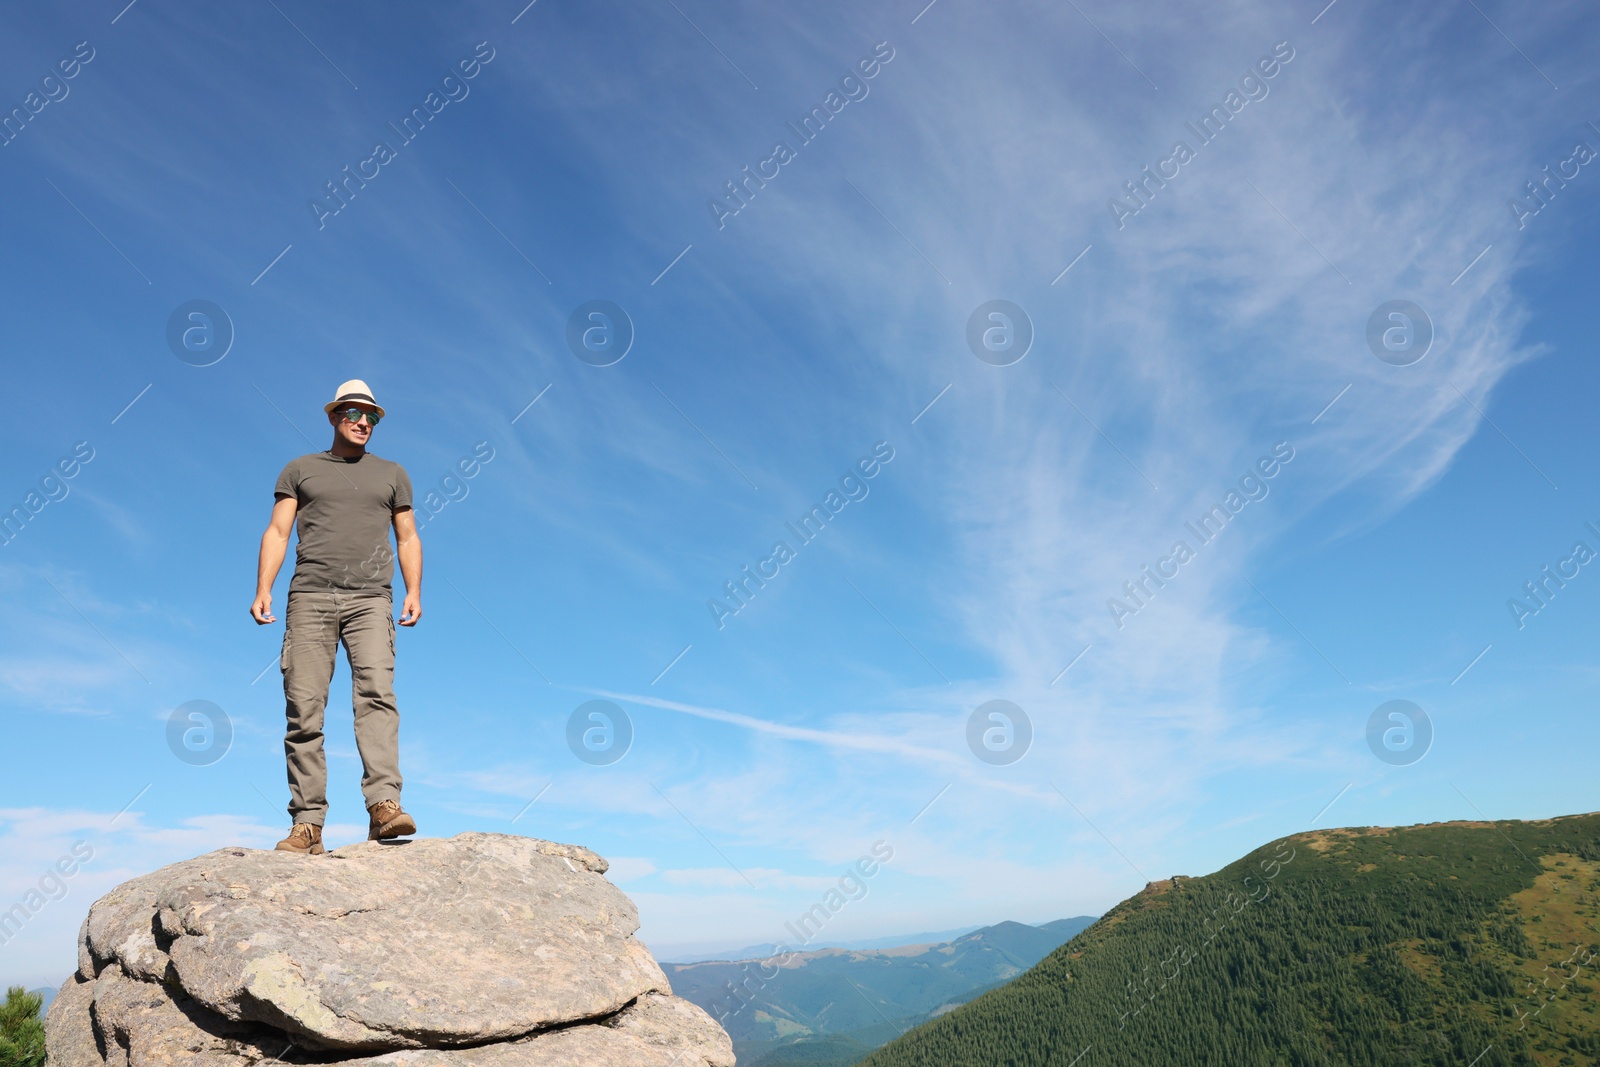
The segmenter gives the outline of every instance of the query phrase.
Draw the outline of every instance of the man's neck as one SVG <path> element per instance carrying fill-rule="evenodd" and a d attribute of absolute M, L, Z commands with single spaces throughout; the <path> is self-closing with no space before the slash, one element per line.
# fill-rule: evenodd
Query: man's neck
<path fill-rule="evenodd" d="M 336 437 L 330 450 L 333 455 L 340 458 L 356 458 L 365 454 L 365 447 L 348 443 Z"/>

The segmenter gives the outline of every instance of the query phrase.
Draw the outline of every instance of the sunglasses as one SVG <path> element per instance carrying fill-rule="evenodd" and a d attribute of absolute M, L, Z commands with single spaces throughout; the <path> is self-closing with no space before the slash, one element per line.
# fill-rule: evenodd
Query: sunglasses
<path fill-rule="evenodd" d="M 364 417 L 369 426 L 375 427 L 379 422 L 381 417 L 377 413 L 371 412 L 364 412 L 353 407 L 342 410 L 338 413 L 351 423 L 360 422 Z"/>

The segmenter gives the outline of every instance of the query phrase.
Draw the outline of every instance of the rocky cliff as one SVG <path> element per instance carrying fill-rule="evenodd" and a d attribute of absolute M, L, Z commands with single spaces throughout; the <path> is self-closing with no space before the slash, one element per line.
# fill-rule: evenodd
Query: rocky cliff
<path fill-rule="evenodd" d="M 64 985 L 46 1018 L 49 1067 L 264 1067 L 277 1063 L 387 1067 L 733 1067 L 729 1037 L 701 1009 L 672 995 L 667 979 L 635 934 L 638 914 L 629 899 L 602 877 L 607 862 L 587 849 L 521 837 L 469 832 L 453 838 L 351 845 L 318 858 L 232 847 L 170 866 L 122 885 L 92 906 L 79 938 L 79 971 Z"/>

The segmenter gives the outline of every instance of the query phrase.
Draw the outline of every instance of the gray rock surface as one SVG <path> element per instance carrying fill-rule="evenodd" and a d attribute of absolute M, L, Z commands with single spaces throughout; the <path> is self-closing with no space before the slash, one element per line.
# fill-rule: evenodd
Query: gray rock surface
<path fill-rule="evenodd" d="M 286 1036 L 261 1025 L 230 1021 L 211 1012 L 180 991 L 174 991 L 162 985 L 125 976 L 118 968 L 109 968 L 92 984 L 94 1032 L 102 1039 L 106 1052 L 102 1062 L 109 1067 L 167 1067 L 180 1063 L 234 1067 L 275 1060 L 294 1051 L 296 1046 Z"/>
<path fill-rule="evenodd" d="M 730 1039 L 700 1008 L 676 997 L 651 993 L 613 1017 L 597 1023 L 561 1029 L 516 1041 L 467 1049 L 403 1051 L 348 1063 L 362 1067 L 590 1067 L 730 1067 L 734 1062 Z"/>
<path fill-rule="evenodd" d="M 44 1021 L 48 1054 L 53 1067 L 100 1067 L 105 1061 L 97 1042 L 92 1020 L 93 983 L 83 981 L 75 974 L 62 987 L 46 1013 Z"/>
<path fill-rule="evenodd" d="M 86 918 L 80 933 L 79 953 L 79 976 L 91 980 L 109 963 L 116 961 L 128 972 L 159 981 L 164 978 L 168 961 L 165 953 L 156 947 L 153 935 L 153 920 L 158 895 L 164 884 L 163 876 L 185 866 L 178 864 L 124 883 L 97 901 Z"/>
<path fill-rule="evenodd" d="M 632 902 L 602 877 L 607 863 L 588 849 L 505 835 L 470 833 L 452 838 L 352 845 L 319 858 L 233 847 L 173 865 L 122 885 L 93 905 L 80 936 L 80 971 L 63 988 L 46 1021 L 50 1067 L 249 1067 L 277 1062 L 424 1067 L 540 1067 L 544 1065 L 732 1067 L 728 1036 L 698 1007 L 676 998 L 649 952 L 633 936 L 639 922 Z"/>

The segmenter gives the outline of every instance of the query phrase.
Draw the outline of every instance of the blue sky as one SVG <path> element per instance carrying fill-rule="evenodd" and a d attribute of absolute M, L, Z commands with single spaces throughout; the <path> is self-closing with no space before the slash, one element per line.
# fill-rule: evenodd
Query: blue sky
<path fill-rule="evenodd" d="M 95 896 L 136 873 L 230 843 L 269 847 L 285 829 L 277 627 L 248 621 L 256 552 L 282 464 L 329 441 L 319 408 L 344 378 L 366 378 L 389 412 L 372 450 L 404 464 L 422 494 L 486 441 L 495 455 L 424 527 L 424 622 L 398 638 L 405 800 L 427 835 L 491 829 L 583 843 L 609 857 L 659 955 L 771 942 L 879 840 L 894 850 L 866 894 L 831 917 L 829 940 L 1099 912 L 1157 877 L 1213 870 L 1260 842 L 1309 827 L 1586 812 L 1599 577 L 1586 565 L 1520 627 L 1506 602 L 1584 541 L 1599 552 L 1592 318 L 1600 164 L 1572 162 L 1577 142 L 1600 150 L 1592 12 L 1480 4 L 989 5 L 482 4 L 330 9 L 284 0 L 199 16 L 160 0 L 19 8 L 0 37 L 0 106 L 54 95 L 0 151 L 7 412 L 0 455 L 0 503 L 9 510 L 82 441 L 93 453 L 0 551 L 0 696 L 10 757 L 0 791 L 0 909 L 22 901 L 75 842 L 94 851 L 0 950 L 0 978 L 35 985 L 66 977 L 75 929 Z M 1134 615 L 1107 607 L 1280 442 L 1294 457 Z M 331 844 L 365 836 L 343 666 L 330 701 Z M 594 698 L 622 707 L 635 734 L 625 757 L 596 767 L 567 748 L 568 716 Z M 624 308 L 635 338 L 621 361 L 597 367 L 567 347 L 568 317 L 594 299 Z M 968 348 L 968 317 L 991 299 L 1021 306 L 1035 334 L 1025 358 L 997 367 Z M 1395 698 L 1424 708 L 1435 736 L 1420 762 L 1384 763 L 1367 744 L 1368 717 Z M 234 736 L 220 761 L 194 766 L 168 749 L 168 716 L 193 699 L 222 707 Z M 982 762 L 966 743 L 973 710 L 998 698 L 1025 710 L 1033 739 L 1015 763 Z M 1421 306 L 1436 336 L 1420 361 L 1380 360 L 1367 343 L 1367 320 L 1391 300 Z M 193 299 L 223 308 L 235 337 L 219 362 L 174 355 L 167 320 Z M 808 545 L 786 532 L 876 446 L 893 454 Z M 720 628 L 708 603 L 782 539 L 795 555 Z M 382 140 L 394 152 L 334 215 L 309 203 Z M 734 216 L 709 206 L 782 140 L 791 151 Z M 1535 214 L 1509 204 L 1546 166 L 1578 171 Z M 790 129 L 832 92 L 836 114 L 809 144 Z M 408 144 L 390 128 L 433 93 L 436 113 Z M 1136 206 L 1123 186 L 1165 166 L 1170 178 Z M 1216 106 L 1231 118 L 1209 144 L 1189 130 Z M 41 87 L 83 41 L 93 58 Z M 472 79 L 443 79 L 477 55 Z"/>

